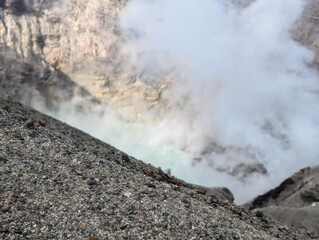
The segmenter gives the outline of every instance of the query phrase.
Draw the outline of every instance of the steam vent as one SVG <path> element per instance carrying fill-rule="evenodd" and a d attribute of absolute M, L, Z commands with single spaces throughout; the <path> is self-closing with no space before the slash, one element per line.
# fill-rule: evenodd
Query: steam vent
<path fill-rule="evenodd" d="M 319 97 L 319 8 L 317 1 L 289 0 L 227 0 L 223 1 L 169 0 L 1 0 L 0 5 L 0 239 L 85 239 L 89 240 L 118 239 L 319 239 Z"/>

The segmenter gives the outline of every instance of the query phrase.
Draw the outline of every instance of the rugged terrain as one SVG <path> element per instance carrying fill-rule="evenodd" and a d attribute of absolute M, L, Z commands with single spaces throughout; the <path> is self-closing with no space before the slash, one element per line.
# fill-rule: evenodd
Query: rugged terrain
<path fill-rule="evenodd" d="M 0 239 L 173 239 L 311 239 L 310 235 L 299 233 L 292 229 L 280 225 L 265 217 L 246 212 L 240 208 L 219 200 L 200 187 L 190 185 L 168 176 L 160 170 L 147 165 L 104 143 L 76 129 L 15 102 L 0 99 L 0 201 Z"/>
<path fill-rule="evenodd" d="M 135 67 L 127 63 L 120 50 L 126 34 L 120 32 L 117 19 L 126 1 L 112 0 L 85 1 L 81 0 L 58 1 L 42 0 L 7 0 L 0 2 L 0 96 L 4 98 L 0 100 L 0 142 L 0 209 L 0 238 L 9 239 L 45 239 L 97 239 L 112 238 L 117 239 L 127 237 L 148 239 L 152 237 L 183 239 L 187 236 L 196 238 L 219 239 L 268 239 L 306 239 L 310 236 L 300 235 L 285 227 L 279 227 L 262 214 L 268 215 L 293 226 L 306 228 L 316 235 L 318 218 L 317 207 L 318 197 L 317 168 L 302 171 L 274 190 L 246 205 L 247 209 L 256 211 L 252 215 L 241 209 L 217 200 L 204 188 L 187 184 L 132 158 L 108 145 L 53 119 L 6 99 L 10 98 L 30 105 L 35 98 L 45 99 L 48 108 L 56 108 L 61 100 L 69 100 L 77 92 L 95 102 L 104 102 L 124 115 L 128 108 L 136 120 L 143 120 L 139 112 L 154 111 L 158 117 L 165 112 L 167 105 L 160 95 L 166 83 L 175 77 L 170 73 L 162 73 L 162 85 L 151 85 L 147 75 L 136 71 Z M 315 52 L 316 57 L 312 67 L 319 68 L 319 20 L 318 1 L 312 0 L 308 4 L 303 15 L 292 32 L 295 39 Z M 223 189 L 212 193 L 231 202 L 233 196 Z M 233 0 L 244 7 L 250 0 Z"/>
<path fill-rule="evenodd" d="M 250 202 L 244 205 L 245 208 L 249 210 L 259 211 L 279 221 L 286 223 L 286 224 L 300 228 L 308 229 L 314 236 L 319 237 L 319 167 L 309 167 L 301 170 L 285 180 L 277 187 L 262 195 L 257 197 Z"/>
<path fill-rule="evenodd" d="M 72 90 L 57 95 L 56 91 L 75 84 L 83 86 L 90 94 L 102 100 L 107 100 L 108 104 L 120 111 L 125 108 L 133 108 L 132 112 L 138 113 L 153 107 L 158 104 L 161 89 L 147 85 L 144 80 L 148 77 L 135 71 L 134 67 L 124 61 L 124 56 L 120 54 L 120 47 L 126 37 L 120 32 L 117 20 L 118 15 L 126 1 L 96 0 L 88 2 L 79 0 L 57 1 L 46 1 L 36 0 L 24 5 L 22 0 L 8 1 L 0 8 L 0 51 L 2 62 L 0 62 L 0 71 L 1 87 L 7 94 L 25 102 L 30 101 L 31 96 L 37 94 L 42 96 L 49 102 L 53 102 L 58 98 L 65 100 L 72 95 Z M 23 86 L 27 91 L 16 88 L 17 84 Z M 17 66 L 17 71 L 13 71 L 12 66 Z M 135 102 L 145 102 L 143 106 Z"/>
<path fill-rule="evenodd" d="M 127 1 L 103 0 L 96 0 L 88 2 L 80 0 L 54 1 L 46 0 L 34 0 L 30 1 L 16 0 L 8 0 L 0 5 L 0 75 L 2 92 L 26 102 L 36 93 L 52 102 L 56 98 L 67 98 L 72 90 L 67 91 L 63 94 L 57 95 L 56 90 L 75 84 L 84 87 L 86 91 L 101 100 L 105 100 L 119 112 L 123 109 L 131 108 L 131 112 L 135 113 L 136 117 L 145 110 L 154 111 L 160 116 L 166 107 L 165 100 L 161 98 L 161 92 L 166 87 L 165 83 L 170 81 L 175 76 L 168 72 L 162 74 L 162 85 L 155 86 L 148 83 L 151 77 L 142 72 L 137 72 L 135 67 L 128 63 L 121 51 L 121 46 L 126 38 L 126 34 L 120 31 L 118 23 L 118 16 Z M 303 15 L 292 32 L 295 39 L 315 52 L 316 58 L 312 65 L 317 66 L 319 57 L 319 40 L 318 9 L 319 3 L 315 0 L 308 1 L 308 3 Z M 235 0 L 237 4 L 245 6 L 252 0 Z M 27 91 L 15 87 L 21 84 Z"/>

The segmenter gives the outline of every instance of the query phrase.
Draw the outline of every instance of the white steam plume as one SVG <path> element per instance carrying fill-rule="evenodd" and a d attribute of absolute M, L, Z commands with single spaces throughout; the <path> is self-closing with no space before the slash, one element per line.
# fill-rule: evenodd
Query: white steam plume
<path fill-rule="evenodd" d="M 215 171 L 206 169 L 206 164 L 215 169 L 233 169 L 241 163 L 252 164 L 261 164 L 269 171 L 267 176 L 254 176 L 242 183 L 235 183 L 234 178 L 223 183 L 233 190 L 241 202 L 267 189 L 302 167 L 319 163 L 319 83 L 317 73 L 308 66 L 313 60 L 314 54 L 293 40 L 290 33 L 296 21 L 301 15 L 305 1 L 299 0 L 257 0 L 245 8 L 241 9 L 226 1 L 216 0 L 131 0 L 127 5 L 121 18 L 121 27 L 131 35 L 123 50 L 138 66 L 139 70 L 153 75 L 156 80 L 156 73 L 176 69 L 176 77 L 170 88 L 165 91 L 164 96 L 171 104 L 170 113 L 157 125 L 149 128 L 153 131 L 151 143 L 157 146 L 174 146 L 178 149 L 183 149 L 189 154 L 188 158 L 201 157 L 204 162 L 200 164 L 202 172 L 194 170 L 194 174 L 198 174 L 195 181 L 204 184 L 220 183 Z M 249 193 L 241 193 L 253 188 Z M 241 184 L 241 189 L 236 188 Z"/>
<path fill-rule="evenodd" d="M 317 73 L 307 66 L 313 59 L 313 53 L 291 39 L 290 32 L 303 9 L 304 0 L 258 0 L 244 8 L 240 8 L 224 0 L 130 0 L 120 18 L 122 29 L 130 34 L 123 51 L 138 68 L 138 72 L 144 72 L 158 83 L 162 79 L 163 73 L 174 71 L 175 79 L 161 95 L 170 103 L 170 111 L 158 122 L 135 123 L 124 121 L 114 111 L 103 106 L 94 106 L 77 96 L 70 102 L 61 104 L 59 112 L 51 113 L 58 118 L 95 136 L 144 161 L 172 170 L 172 174 L 187 181 L 208 186 L 228 186 L 235 195 L 237 203 L 242 203 L 276 185 L 286 177 L 302 167 L 318 163 L 319 147 L 319 86 Z M 262 165 L 268 170 L 268 175 L 258 174 L 251 174 L 242 181 L 228 173 L 244 175 L 245 168 L 240 167 L 242 163 L 262 171 L 258 166 Z M 40 100 L 34 99 L 33 106 L 45 112 L 49 113 Z M 86 106 L 90 111 L 79 112 L 75 106 Z M 110 30 L 101 28 L 101 34 Z M 70 4 L 69 0 L 57 3 Z M 92 19 L 88 18 L 88 25 L 92 24 Z M 200 163 L 193 159 L 201 159 Z M 57 4 L 57 10 L 61 11 Z"/>

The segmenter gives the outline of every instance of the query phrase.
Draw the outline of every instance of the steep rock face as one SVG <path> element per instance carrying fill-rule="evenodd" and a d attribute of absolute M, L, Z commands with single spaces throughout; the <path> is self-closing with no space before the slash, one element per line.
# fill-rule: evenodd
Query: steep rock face
<path fill-rule="evenodd" d="M 41 79 L 41 74 L 50 68 L 52 73 L 58 71 L 68 75 L 78 86 L 84 86 L 89 93 L 103 100 L 106 99 L 110 105 L 118 109 L 133 107 L 130 111 L 137 114 L 147 109 L 153 108 L 159 100 L 160 91 L 144 83 L 142 74 L 136 73 L 133 66 L 127 66 L 119 53 L 119 45 L 122 41 L 117 24 L 117 15 L 123 7 L 126 1 L 98 0 L 88 2 L 79 0 L 59 1 L 20 1 L 8 1 L 4 3 L 4 7 L 0 8 L 0 51 L 5 62 L 10 62 L 12 58 L 21 63 L 36 63 L 43 66 L 37 73 Z M 25 6 L 25 10 L 14 7 L 18 2 Z M 143 102 L 147 104 L 135 104 L 137 102 Z M 16 76 L 20 78 L 19 71 Z M 7 68 L 3 64 L 2 69 Z M 31 83 L 38 80 L 30 80 Z M 2 82 L 2 85 L 9 85 Z M 44 91 L 43 95 L 47 98 Z"/>
<path fill-rule="evenodd" d="M 169 104 L 164 98 L 163 90 L 174 80 L 174 73 L 163 73 L 159 78 L 163 81 L 156 85 L 145 73 L 137 71 L 135 67 L 129 64 L 121 53 L 121 44 L 126 41 L 124 34 L 120 32 L 118 24 L 118 16 L 128 0 L 95 0 L 91 1 L 77 0 L 8 0 L 2 2 L 0 9 L 0 59 L 0 81 L 1 95 L 7 95 L 29 104 L 35 95 L 45 98 L 47 104 L 52 105 L 60 99 L 70 99 L 74 94 L 73 88 L 81 86 L 91 95 L 102 101 L 107 102 L 108 106 L 114 109 L 127 119 L 137 121 L 143 121 L 146 117 L 156 121 L 169 111 Z M 318 14 L 317 9 L 319 5 L 316 1 L 310 1 L 304 13 L 293 32 L 295 39 L 312 49 L 319 55 L 318 48 L 319 39 Z M 221 168 L 217 170 L 244 178 L 255 172 L 266 175 L 267 171 L 262 165 L 239 165 L 226 169 Z M 230 0 L 233 2 L 244 7 L 250 4 L 251 0 Z M 207 145 L 207 152 L 218 151 L 219 146 Z M 318 65 L 319 57 L 313 63 L 314 67 Z"/>
<path fill-rule="evenodd" d="M 88 92 L 102 100 L 106 100 L 109 104 L 119 111 L 125 108 L 125 114 L 129 110 L 138 120 L 140 112 L 144 112 L 145 109 L 154 111 L 160 116 L 168 106 L 162 98 L 162 90 L 166 87 L 165 82 L 169 82 L 172 77 L 169 73 L 163 74 L 162 79 L 163 84 L 159 86 L 148 84 L 149 78 L 145 73 L 137 72 L 134 66 L 128 64 L 120 53 L 121 44 L 126 40 L 120 31 L 117 20 L 119 14 L 128 0 L 95 0 L 91 1 L 75 0 L 7 0 L 0 3 L 0 51 L 4 50 L 4 56 L 9 51 L 18 61 L 39 62 L 46 68 L 50 67 L 66 74 L 77 84 L 86 88 Z M 319 60 L 319 41 L 318 10 L 319 4 L 314 0 L 309 2 L 301 19 L 293 32 L 295 39 L 315 51 L 317 57 L 313 64 L 317 67 Z M 248 5 L 252 0 L 231 0 L 244 7 Z"/>
<path fill-rule="evenodd" d="M 122 1 L 110 1 L 106 0 L 85 2 L 72 0 L 68 1 L 34 1 L 27 3 L 22 0 L 18 0 L 11 3 L 6 3 L 6 6 L 1 13 L 1 43 L 6 47 L 13 48 L 19 56 L 26 58 L 35 53 L 49 64 L 65 70 L 67 65 L 69 69 L 76 68 L 77 63 L 83 61 L 83 66 L 88 63 L 95 61 L 108 61 L 112 56 L 112 51 L 110 51 L 116 40 L 115 20 L 118 8 Z M 20 11 L 21 15 L 13 14 L 14 3 L 25 5 L 29 11 Z M 113 7 L 115 2 L 117 7 Z"/>
<path fill-rule="evenodd" d="M 4 7 L 0 12 L 0 83 L 1 95 L 7 97 L 9 96 L 15 99 L 28 103 L 34 96 L 38 95 L 44 98 L 50 104 L 57 98 L 63 98 L 67 96 L 70 98 L 76 85 L 73 81 L 64 74 L 49 63 L 45 61 L 43 53 L 44 42 L 41 21 L 33 8 L 26 4 L 29 10 L 17 15 L 12 8 L 12 4 L 17 2 L 6 1 Z"/>
<path fill-rule="evenodd" d="M 46 106 L 53 110 L 57 109 L 60 101 L 67 101 L 73 98 L 75 93 L 80 93 L 83 99 L 96 101 L 85 89 L 80 87 L 65 74 L 49 65 L 40 59 L 32 58 L 26 59 L 17 57 L 16 53 L 10 49 L 3 49 L 0 53 L 0 95 L 5 98 L 12 98 L 21 101 L 30 106 L 35 101 L 40 100 L 46 104 Z"/>
<path fill-rule="evenodd" d="M 319 166 L 315 167 L 309 167 L 301 170 L 288 178 L 277 187 L 258 197 L 243 206 L 249 210 L 260 211 L 266 215 L 285 223 L 300 228 L 304 228 L 308 230 L 317 237 L 319 237 Z"/>

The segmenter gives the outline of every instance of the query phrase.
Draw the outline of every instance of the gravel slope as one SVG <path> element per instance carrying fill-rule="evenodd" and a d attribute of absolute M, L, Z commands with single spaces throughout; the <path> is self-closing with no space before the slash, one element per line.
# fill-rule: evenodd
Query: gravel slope
<path fill-rule="evenodd" d="M 240 208 L 218 200 L 214 197 L 205 195 L 203 189 L 170 177 L 161 171 L 132 158 L 120 151 L 74 128 L 17 103 L 0 98 L 0 239 L 177 239 L 310 239 L 310 236 L 276 224 L 259 214 L 256 216 L 246 212 Z"/>

